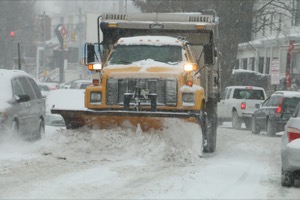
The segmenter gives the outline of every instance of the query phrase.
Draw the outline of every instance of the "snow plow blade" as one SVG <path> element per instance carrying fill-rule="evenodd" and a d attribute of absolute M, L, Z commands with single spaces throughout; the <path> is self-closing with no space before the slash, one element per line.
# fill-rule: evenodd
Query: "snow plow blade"
<path fill-rule="evenodd" d="M 52 109 L 51 112 L 53 114 L 60 114 L 64 118 L 67 129 L 74 129 L 82 127 L 88 127 L 92 129 L 106 129 L 118 127 L 123 127 L 127 128 L 140 126 L 143 131 L 146 131 L 152 129 L 158 130 L 163 128 L 163 119 L 168 118 L 177 118 L 186 121 L 200 124 L 199 115 L 201 113 L 175 112 L 162 112 L 140 111 L 131 111 L 109 110 L 101 110 L 97 111 L 93 110 L 79 110 L 81 111 L 73 110 L 64 110 Z"/>

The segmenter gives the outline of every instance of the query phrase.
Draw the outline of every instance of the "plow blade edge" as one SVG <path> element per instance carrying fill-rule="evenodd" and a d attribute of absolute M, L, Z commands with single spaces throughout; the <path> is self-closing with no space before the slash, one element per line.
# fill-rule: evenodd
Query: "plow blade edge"
<path fill-rule="evenodd" d="M 200 113 L 190 112 L 163 112 L 155 111 L 157 112 L 145 111 L 137 111 L 103 110 L 66 110 L 52 109 L 51 112 L 53 114 L 60 114 L 64 118 L 65 122 L 67 128 L 72 129 L 83 127 L 85 126 L 94 129 L 104 129 L 118 127 L 127 127 L 127 128 L 140 126 L 144 132 L 150 129 L 163 129 L 163 119 L 174 118 L 181 119 L 185 121 L 201 124 L 199 118 Z"/>

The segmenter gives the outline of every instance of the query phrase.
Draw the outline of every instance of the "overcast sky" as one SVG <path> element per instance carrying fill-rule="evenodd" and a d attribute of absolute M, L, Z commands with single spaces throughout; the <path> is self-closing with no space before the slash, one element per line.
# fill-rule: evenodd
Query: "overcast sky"
<path fill-rule="evenodd" d="M 62 13 L 61 8 L 58 4 L 59 1 L 51 0 L 47 1 L 37 1 L 42 13 L 45 11 L 47 15 L 58 15 Z M 119 5 L 119 0 L 98 0 L 97 3 L 101 6 L 101 10 L 98 11 L 100 12 L 118 12 L 119 10 L 117 9 Z M 133 6 L 133 5 L 131 0 L 124 0 L 124 11 L 125 13 L 125 8 L 127 4 L 127 12 L 130 13 L 135 13 L 139 11 Z"/>

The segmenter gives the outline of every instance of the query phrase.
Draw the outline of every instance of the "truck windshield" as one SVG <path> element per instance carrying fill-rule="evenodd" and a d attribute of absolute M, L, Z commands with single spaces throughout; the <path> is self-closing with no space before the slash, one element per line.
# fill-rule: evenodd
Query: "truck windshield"
<path fill-rule="evenodd" d="M 175 46 L 167 45 L 161 46 L 139 45 L 119 45 L 115 47 L 115 48 L 109 59 L 109 64 L 130 64 L 134 62 L 139 61 L 151 59 L 152 60 L 169 64 L 176 64 L 182 61 L 182 47 L 180 46 Z"/>

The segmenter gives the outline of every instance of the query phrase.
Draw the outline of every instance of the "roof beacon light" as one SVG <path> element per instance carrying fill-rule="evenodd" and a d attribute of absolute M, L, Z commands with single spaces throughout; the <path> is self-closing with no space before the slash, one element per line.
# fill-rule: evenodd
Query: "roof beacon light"
<path fill-rule="evenodd" d="M 101 70 L 102 68 L 102 64 L 100 63 L 94 63 L 92 64 L 88 64 L 88 69 L 92 71 L 93 70 Z"/>

